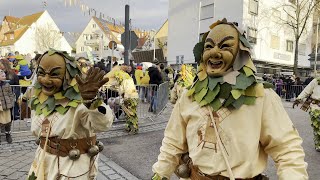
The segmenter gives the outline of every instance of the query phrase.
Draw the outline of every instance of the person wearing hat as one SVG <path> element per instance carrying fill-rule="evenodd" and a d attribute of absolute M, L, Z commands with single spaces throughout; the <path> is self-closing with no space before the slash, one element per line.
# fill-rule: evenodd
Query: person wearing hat
<path fill-rule="evenodd" d="M 28 62 L 24 59 L 22 55 L 18 55 L 17 54 L 16 59 L 18 62 L 17 66 L 15 68 L 18 72 L 19 70 L 20 76 L 20 77 L 24 78 L 25 77 L 30 78 L 31 74 L 31 70 L 30 70 Z"/>

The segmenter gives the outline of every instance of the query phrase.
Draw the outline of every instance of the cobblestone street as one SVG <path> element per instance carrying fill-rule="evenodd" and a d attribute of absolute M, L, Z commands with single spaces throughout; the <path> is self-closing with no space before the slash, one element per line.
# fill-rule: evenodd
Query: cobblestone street
<path fill-rule="evenodd" d="M 0 146 L 0 180 L 15 179 L 26 179 L 27 174 L 29 170 L 37 147 L 35 143 L 35 137 L 26 129 L 31 126 L 28 121 L 14 122 L 15 133 L 13 133 L 13 138 L 14 140 L 12 144 L 8 144 L 5 142 L 5 138 L 3 134 L 1 135 L 2 140 L 2 144 Z M 97 179 L 100 180 L 121 180 L 125 179 L 132 180 L 139 179 L 121 167 L 101 153 L 100 152 L 99 159 L 99 173 Z M 164 130 L 166 123 L 165 124 L 166 118 L 170 112 L 171 108 L 166 108 L 164 113 L 161 113 L 157 118 L 151 113 L 138 121 L 140 121 L 140 128 L 139 132 L 142 133 L 151 132 L 157 130 Z M 128 133 L 124 131 L 123 122 L 121 121 L 119 122 L 115 122 L 112 128 L 108 131 L 97 135 L 98 139 L 103 139 L 115 137 L 119 137 L 128 135 Z M 18 130 L 22 132 L 17 133 Z"/>

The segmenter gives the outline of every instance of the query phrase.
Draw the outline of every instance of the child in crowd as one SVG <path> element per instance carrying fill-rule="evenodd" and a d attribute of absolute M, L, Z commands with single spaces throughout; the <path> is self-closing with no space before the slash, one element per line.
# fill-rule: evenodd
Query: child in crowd
<path fill-rule="evenodd" d="M 0 126 L 2 126 L 3 125 L 5 130 L 6 140 L 8 143 L 12 143 L 11 130 L 11 118 L 10 109 L 13 107 L 14 103 L 15 97 L 14 93 L 13 93 L 9 83 L 6 80 L 6 76 L 5 72 L 1 69 L 0 70 Z M 0 137 L 0 141 L 1 143 L 1 139 Z"/>

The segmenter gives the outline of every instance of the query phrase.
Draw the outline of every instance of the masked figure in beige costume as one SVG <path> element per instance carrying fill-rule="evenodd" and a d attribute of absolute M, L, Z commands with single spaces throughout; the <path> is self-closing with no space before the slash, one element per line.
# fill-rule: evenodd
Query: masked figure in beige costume
<path fill-rule="evenodd" d="M 133 80 L 127 72 L 126 73 L 128 66 L 124 64 L 120 67 L 119 65 L 115 67 L 105 76 L 109 78 L 108 82 L 104 87 L 108 89 L 108 91 L 112 91 L 117 92 L 119 96 L 114 98 L 109 98 L 108 103 L 111 107 L 115 105 L 116 104 L 121 105 L 121 109 L 124 111 L 126 120 L 125 130 L 130 134 L 134 134 L 138 133 L 138 118 L 137 113 L 138 97 L 138 93 L 137 91 Z"/>
<path fill-rule="evenodd" d="M 174 172 L 180 177 L 193 180 L 260 179 L 268 179 L 260 174 L 267 168 L 268 155 L 275 161 L 277 168 L 277 175 L 280 180 L 296 180 L 309 179 L 306 170 L 307 165 L 304 160 L 305 155 L 301 146 L 302 140 L 283 107 L 280 99 L 272 89 L 268 88 L 268 84 L 257 82 L 254 74 L 256 70 L 250 56 L 250 46 L 245 37 L 243 32 L 236 26 L 224 19 L 210 26 L 210 31 L 204 35 L 203 40 L 194 47 L 195 58 L 200 64 L 193 86 L 184 92 L 176 103 L 165 131 L 157 162 L 153 166 L 153 180 L 169 179 Z"/>
<path fill-rule="evenodd" d="M 73 178 L 82 180 L 93 179 L 97 176 L 97 166 L 98 154 L 103 148 L 103 143 L 96 141 L 96 133 L 106 130 L 111 127 L 114 117 L 110 108 L 101 102 L 103 101 L 96 97 L 97 92 L 100 87 L 109 80 L 103 76 L 106 73 L 98 68 L 91 68 L 85 76 L 80 74 L 80 70 L 73 58 L 68 56 L 66 52 L 51 50 L 41 55 L 37 72 L 37 81 L 35 84 L 31 100 L 32 118 L 31 131 L 37 138 L 38 149 L 36 149 L 35 158 L 31 166 L 28 179 L 35 179 L 39 180 L 68 179 Z"/>

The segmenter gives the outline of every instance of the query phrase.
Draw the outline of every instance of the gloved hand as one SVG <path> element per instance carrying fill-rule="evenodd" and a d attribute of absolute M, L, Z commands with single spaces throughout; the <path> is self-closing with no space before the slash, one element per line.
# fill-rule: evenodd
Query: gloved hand
<path fill-rule="evenodd" d="M 301 100 L 297 99 L 296 99 L 293 104 L 292 108 L 294 109 L 294 107 L 299 105 L 301 102 Z"/>
<path fill-rule="evenodd" d="M 77 82 L 79 86 L 79 90 L 82 97 L 84 101 L 92 100 L 96 97 L 97 93 L 101 86 L 102 86 L 107 83 L 109 79 L 107 77 L 105 78 L 104 79 L 105 71 L 101 70 L 100 69 L 96 67 L 97 68 L 90 68 L 87 74 L 84 78 L 77 75 L 75 77 Z"/>

